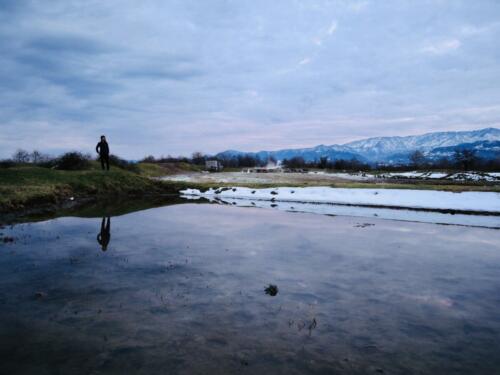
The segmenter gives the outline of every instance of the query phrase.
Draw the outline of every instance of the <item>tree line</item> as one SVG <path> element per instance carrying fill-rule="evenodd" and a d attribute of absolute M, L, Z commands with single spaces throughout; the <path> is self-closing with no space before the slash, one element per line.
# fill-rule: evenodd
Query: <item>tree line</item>
<path fill-rule="evenodd" d="M 365 171 L 376 170 L 393 171 L 416 170 L 461 170 L 500 171 L 500 153 L 495 159 L 486 159 L 479 157 L 474 150 L 460 149 L 456 149 L 451 157 L 448 158 L 444 157 L 436 160 L 427 158 L 422 151 L 418 150 L 409 155 L 408 162 L 395 164 L 381 163 L 368 163 L 360 161 L 356 159 L 340 159 L 330 160 L 325 156 L 313 161 L 307 161 L 302 157 L 298 156 L 282 160 L 281 164 L 283 168 L 295 170 L 300 169 L 322 169 L 342 171 Z M 230 157 L 219 157 L 217 158 L 224 166 L 237 168 L 256 167 L 261 167 L 265 166 L 270 162 L 276 162 L 275 158 L 265 159 L 261 159 L 255 156 L 247 154 Z M 192 160 L 200 164 L 211 158 L 198 153 Z"/>
<path fill-rule="evenodd" d="M 183 162 L 200 166 L 203 166 L 207 160 L 218 160 L 225 168 L 243 168 L 264 167 L 270 162 L 277 163 L 274 158 L 261 159 L 248 154 L 244 154 L 236 156 L 223 156 L 215 157 L 204 154 L 200 152 L 194 152 L 190 158 L 186 157 L 174 157 L 170 156 L 164 157 L 164 156 L 157 158 L 151 155 L 140 160 L 140 162 L 158 163 Z"/>
<path fill-rule="evenodd" d="M 342 159 L 330 160 L 325 156 L 313 161 L 307 161 L 299 156 L 281 160 L 283 168 L 294 170 L 301 169 L 322 169 L 342 171 L 368 171 L 372 170 L 393 171 L 416 170 L 459 170 L 500 171 L 500 155 L 493 159 L 483 159 L 473 150 L 461 149 L 457 148 L 449 159 L 445 157 L 436 160 L 427 158 L 423 152 L 418 150 L 411 153 L 407 163 L 391 164 L 378 163 L 371 164 L 354 159 Z M 164 156 L 157 158 L 151 155 L 145 157 L 138 162 L 155 163 L 163 163 L 182 162 L 199 166 L 203 166 L 207 160 L 218 160 L 226 168 L 246 168 L 263 167 L 276 161 L 273 157 L 267 158 L 262 158 L 249 154 L 213 157 L 199 152 L 195 152 L 189 157 L 182 157 Z M 77 169 L 84 169 L 92 159 L 91 155 L 74 152 L 67 153 L 58 157 L 54 157 L 36 150 L 30 152 L 20 149 L 13 154 L 11 159 L 0 161 L 0 166 L 5 167 L 18 164 L 32 164 L 55 168 L 63 167 L 69 169 L 73 167 Z M 126 160 L 114 155 L 110 155 L 111 164 L 125 169 L 134 170 L 135 163 Z"/>
<path fill-rule="evenodd" d="M 19 148 L 12 156 L 10 159 L 0 160 L 0 168 L 7 168 L 20 165 L 35 165 L 40 167 L 63 170 L 84 170 L 92 168 L 91 160 L 98 160 L 99 157 L 92 158 L 92 155 L 79 152 L 76 151 L 68 152 L 58 156 L 54 156 L 43 153 L 37 150 L 30 152 Z M 135 163 L 126 160 L 116 155 L 111 154 L 109 157 L 110 161 L 110 165 L 123 169 L 138 173 L 139 169 Z"/>
<path fill-rule="evenodd" d="M 458 147 L 450 158 L 444 157 L 435 160 L 427 158 L 422 151 L 417 150 L 410 154 L 409 159 L 408 167 L 418 170 L 457 170 L 500 171 L 500 152 L 495 158 L 487 159 L 478 156 L 476 150 L 466 149 L 459 149 Z"/>

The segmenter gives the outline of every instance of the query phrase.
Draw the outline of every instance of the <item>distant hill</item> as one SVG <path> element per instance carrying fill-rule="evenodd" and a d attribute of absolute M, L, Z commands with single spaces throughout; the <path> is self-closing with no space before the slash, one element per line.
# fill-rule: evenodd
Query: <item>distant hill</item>
<path fill-rule="evenodd" d="M 272 156 L 277 160 L 289 159 L 298 156 L 302 157 L 307 161 L 316 161 L 325 156 L 331 161 L 341 159 L 356 159 L 360 161 L 371 163 L 379 162 L 390 163 L 403 163 L 408 161 L 408 156 L 416 150 L 421 150 L 428 158 L 435 159 L 452 156 L 456 148 L 476 149 L 477 155 L 488 159 L 499 157 L 500 153 L 500 129 L 494 128 L 486 128 L 481 130 L 448 132 L 437 132 L 414 136 L 379 137 L 356 141 L 340 145 L 320 145 L 312 148 L 294 149 L 288 149 L 273 151 L 245 152 L 234 150 L 228 150 L 215 155 L 219 157 L 233 157 L 241 155 L 250 155 L 265 160 Z"/>
<path fill-rule="evenodd" d="M 470 150 L 474 150 L 479 157 L 486 159 L 492 159 L 496 158 L 500 156 L 500 141 L 480 141 L 472 143 L 465 143 L 455 146 L 441 147 L 435 148 L 428 152 L 426 156 L 430 158 L 430 159 L 449 158 L 453 155 L 456 149 L 464 150 L 465 149 Z"/>
<path fill-rule="evenodd" d="M 319 160 L 320 157 L 325 156 L 329 158 L 329 160 L 344 159 L 351 159 L 355 158 L 359 160 L 365 159 L 357 153 L 349 150 L 341 146 L 334 145 L 330 146 L 321 145 L 312 148 L 296 149 L 287 149 L 275 151 L 262 151 L 254 153 L 231 150 L 225 151 L 216 155 L 218 157 L 230 157 L 242 155 L 250 155 L 254 157 L 257 157 L 262 160 L 266 160 L 271 157 L 277 160 L 290 159 L 297 156 L 303 157 L 307 161 Z"/>

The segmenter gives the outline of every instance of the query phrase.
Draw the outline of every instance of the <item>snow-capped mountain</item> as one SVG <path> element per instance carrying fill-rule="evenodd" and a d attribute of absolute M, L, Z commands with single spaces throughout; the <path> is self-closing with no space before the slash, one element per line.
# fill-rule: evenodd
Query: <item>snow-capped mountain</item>
<path fill-rule="evenodd" d="M 345 159 L 355 159 L 367 162 L 385 162 L 392 163 L 403 162 L 412 151 L 420 150 L 432 158 L 449 157 L 458 146 L 471 148 L 479 151 L 478 156 L 490 158 L 498 156 L 499 150 L 498 143 L 500 139 L 500 129 L 494 128 L 488 128 L 474 131 L 438 132 L 414 136 L 379 137 L 356 141 L 341 145 L 320 145 L 312 148 L 296 149 L 289 149 L 274 151 L 263 151 L 252 153 L 230 150 L 217 154 L 218 157 L 233 157 L 241 155 L 250 155 L 265 160 L 271 156 L 278 160 L 288 159 L 298 156 L 302 157 L 307 161 L 316 161 L 325 156 L 330 160 Z"/>
<path fill-rule="evenodd" d="M 483 141 L 496 141 L 500 140 L 500 129 L 492 128 L 487 128 L 481 130 L 471 131 L 449 132 L 438 132 L 415 136 L 397 137 L 380 137 L 352 142 L 345 145 L 355 152 L 370 160 L 379 161 L 383 161 L 395 154 L 408 153 L 416 150 L 427 151 L 440 147 L 450 147 L 462 144 Z"/>

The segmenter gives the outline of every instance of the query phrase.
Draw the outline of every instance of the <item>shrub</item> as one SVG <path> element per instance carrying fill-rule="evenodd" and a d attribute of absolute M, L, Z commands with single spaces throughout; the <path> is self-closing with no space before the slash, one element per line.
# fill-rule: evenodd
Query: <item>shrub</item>
<path fill-rule="evenodd" d="M 147 156 L 140 161 L 140 162 L 147 163 L 155 163 L 156 161 L 155 157 L 151 155 L 150 155 L 148 156 Z"/>
<path fill-rule="evenodd" d="M 109 157 L 109 161 L 111 166 L 113 166 L 130 171 L 135 173 L 139 173 L 140 171 L 139 167 L 138 167 L 137 163 L 130 162 L 115 155 L 111 154 Z"/>
<path fill-rule="evenodd" d="M 37 166 L 45 168 L 57 168 L 60 160 L 60 158 L 47 158 L 47 159 L 42 161 L 37 164 Z"/>
<path fill-rule="evenodd" d="M 4 159 L 6 160 L 0 160 L 0 168 L 10 168 L 16 166 L 16 164 L 13 160 L 9 159 Z"/>
<path fill-rule="evenodd" d="M 90 169 L 91 165 L 90 160 L 90 155 L 85 155 L 79 152 L 68 152 L 61 156 L 58 160 L 56 168 L 62 170 L 83 170 Z"/>

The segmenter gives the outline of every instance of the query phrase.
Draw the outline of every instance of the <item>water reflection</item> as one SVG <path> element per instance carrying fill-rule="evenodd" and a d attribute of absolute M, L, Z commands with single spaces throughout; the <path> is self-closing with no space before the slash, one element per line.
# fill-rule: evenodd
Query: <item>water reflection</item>
<path fill-rule="evenodd" d="M 111 218 L 108 216 L 106 221 L 106 219 L 105 215 L 102 219 L 100 231 L 97 236 L 97 241 L 101 246 L 102 251 L 106 251 L 110 241 L 111 236 L 110 229 L 111 222 L 110 221 Z"/>
<path fill-rule="evenodd" d="M 0 246 L 0 305 L 0 374 L 64 374 L 199 374 L 252 373 L 297 375 L 308 374 L 495 374 L 500 366 L 500 301 L 498 297 L 500 289 L 500 231 L 481 228 L 432 225 L 374 219 L 316 215 L 203 204 L 182 204 L 144 210 L 125 215 L 107 206 L 83 217 L 71 216 L 43 222 L 3 227 L 3 236 L 17 239 L 12 243 Z M 110 248 L 110 216 L 113 216 L 113 252 L 104 254 L 96 250 L 96 234 L 100 246 Z"/>

